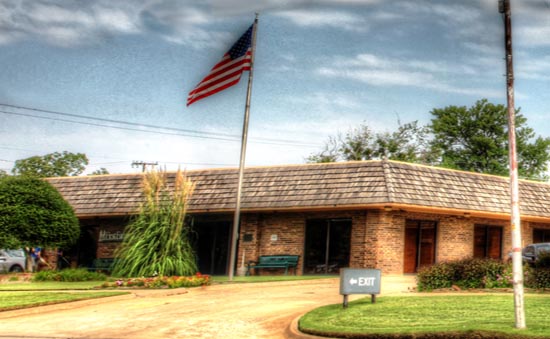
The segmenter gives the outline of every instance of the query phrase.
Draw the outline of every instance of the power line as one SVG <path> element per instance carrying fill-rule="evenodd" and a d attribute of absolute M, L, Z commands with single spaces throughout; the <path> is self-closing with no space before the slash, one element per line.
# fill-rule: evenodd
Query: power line
<path fill-rule="evenodd" d="M 107 157 L 99 155 L 87 154 L 88 157 L 95 158 L 112 159 L 118 161 L 98 162 L 91 162 L 86 166 L 98 166 L 105 165 L 122 164 L 127 163 L 133 161 L 129 159 L 123 159 L 119 157 Z M 165 161 L 159 160 L 160 163 L 165 164 L 189 165 L 194 166 L 196 165 L 201 166 L 235 166 L 235 163 L 211 163 L 191 162 L 181 161 L 177 162 L 171 161 Z M 36 152 L 41 152 L 41 151 L 30 149 L 5 146 L 0 145 L 0 149 L 17 150 L 21 151 Z M 0 161 L 10 162 L 15 163 L 16 160 L 10 160 L 0 159 Z"/>
<path fill-rule="evenodd" d="M 227 137 L 238 138 L 238 136 L 229 134 L 209 132 L 192 130 L 175 128 L 171 127 L 162 126 L 147 124 L 137 123 L 120 120 L 109 119 L 101 118 L 69 113 L 29 107 L 8 104 L 0 103 L 0 106 L 8 107 L 12 108 L 32 111 L 51 114 L 80 118 L 93 120 L 114 123 L 142 127 L 157 128 L 182 132 L 202 134 L 217 136 L 223 136 Z"/>
<path fill-rule="evenodd" d="M 228 141 L 239 141 L 241 136 L 230 134 L 201 131 L 148 124 L 136 123 L 127 121 L 101 118 L 69 113 L 15 105 L 0 103 L 0 106 L 30 111 L 78 118 L 125 125 L 147 128 L 160 129 L 170 131 L 181 132 L 179 133 L 172 133 L 131 128 L 94 123 L 63 119 L 46 117 L 23 113 L 17 113 L 0 110 L 0 113 L 23 116 L 78 124 L 134 131 L 163 134 L 168 135 L 184 135 L 182 136 Z M 252 142 L 257 143 L 279 145 L 287 145 L 301 147 L 321 147 L 317 144 L 307 143 L 295 140 L 264 138 L 251 138 Z"/>
<path fill-rule="evenodd" d="M 141 129 L 101 124 L 89 122 L 84 122 L 78 121 L 59 118 L 47 117 L 39 116 L 30 114 L 22 113 L 9 112 L 1 110 L 0 109 L 0 113 L 11 115 L 21 116 L 28 117 L 36 118 L 45 120 L 65 122 L 83 125 L 100 127 L 104 127 L 122 130 L 135 131 L 147 133 L 167 135 L 171 135 L 184 136 L 207 139 L 211 139 L 227 141 L 238 141 L 237 139 L 208 136 L 192 135 L 188 135 L 181 133 L 175 133 L 156 131 Z"/>

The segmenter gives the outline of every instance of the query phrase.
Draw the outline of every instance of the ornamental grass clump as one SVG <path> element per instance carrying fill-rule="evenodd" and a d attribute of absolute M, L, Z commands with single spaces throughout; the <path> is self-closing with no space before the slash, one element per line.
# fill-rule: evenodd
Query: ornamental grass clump
<path fill-rule="evenodd" d="M 167 181 L 168 176 L 165 170 L 146 172 L 142 183 L 144 200 L 137 215 L 126 228 L 124 238 L 122 243 L 115 253 L 116 261 L 111 275 L 119 277 L 185 276 L 193 276 L 197 271 L 195 256 L 189 237 L 191 232 L 191 227 L 186 217 L 189 200 L 194 190 L 194 184 L 180 171 L 176 172 L 173 185 L 169 186 Z"/>

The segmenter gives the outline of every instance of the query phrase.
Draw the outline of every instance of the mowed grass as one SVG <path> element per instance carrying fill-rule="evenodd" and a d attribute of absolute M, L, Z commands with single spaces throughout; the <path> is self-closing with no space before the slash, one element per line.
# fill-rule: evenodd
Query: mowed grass
<path fill-rule="evenodd" d="M 105 282 L 103 281 L 96 281 L 74 282 L 14 282 L 4 283 L 0 284 L 0 291 L 20 291 L 43 290 L 88 290 L 99 287 Z"/>
<path fill-rule="evenodd" d="M 64 292 L 42 291 L 0 291 L 0 311 L 4 311 L 9 310 L 25 308 L 46 305 L 89 299 L 99 298 L 125 294 L 129 292 L 113 291 L 100 291 L 94 292 L 90 291 L 78 292 Z"/>
<path fill-rule="evenodd" d="M 514 328 L 515 321 L 514 314 L 513 296 L 509 294 L 503 295 L 468 295 L 434 296 L 380 297 L 375 304 L 371 304 L 370 297 L 350 302 L 348 309 L 343 309 L 342 305 L 330 305 L 313 310 L 302 317 L 299 322 L 300 329 L 306 333 L 325 334 L 347 333 L 352 334 L 399 334 L 486 331 L 514 334 L 541 336 L 550 338 L 550 323 L 548 319 L 550 312 L 550 295 L 525 295 L 525 302 L 527 330 L 518 330 Z"/>

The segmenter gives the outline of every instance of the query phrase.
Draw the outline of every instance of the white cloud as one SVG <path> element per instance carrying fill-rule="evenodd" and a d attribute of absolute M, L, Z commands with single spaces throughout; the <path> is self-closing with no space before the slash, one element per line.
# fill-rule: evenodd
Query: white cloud
<path fill-rule="evenodd" d="M 136 19 L 130 17 L 129 14 L 119 9 L 114 9 L 98 8 L 96 11 L 96 19 L 100 26 L 105 28 L 110 31 L 125 33 L 136 33 L 140 30 L 139 25 L 135 20 Z"/>
<path fill-rule="evenodd" d="M 523 55 L 519 55 L 517 59 L 521 60 L 521 63 L 518 62 L 515 68 L 515 73 L 516 77 L 525 79 L 542 80 L 550 80 L 550 56 L 538 58 L 532 55 L 528 55 L 525 59 Z M 524 59 L 527 62 L 523 62 Z"/>
<path fill-rule="evenodd" d="M 520 27 L 517 31 L 517 37 L 514 37 L 514 42 L 517 42 L 518 45 L 533 47 L 545 47 L 550 46 L 550 21 L 548 21 L 545 26 L 539 25 L 534 25 L 524 26 Z M 550 10 L 548 14 L 550 18 Z"/>
<path fill-rule="evenodd" d="M 59 24 L 75 24 L 81 26 L 92 26 L 94 22 L 92 15 L 79 10 L 71 10 L 54 5 L 49 5 L 38 3 L 30 6 L 29 10 L 26 14 L 30 20 L 36 23 L 50 24 L 54 25 Z"/>
<path fill-rule="evenodd" d="M 289 11 L 277 13 L 276 15 L 289 20 L 296 25 L 306 27 L 330 27 L 353 31 L 364 31 L 368 29 L 367 23 L 363 17 L 348 12 L 329 10 L 324 11 L 308 10 L 292 10 L 294 11 Z"/>
<path fill-rule="evenodd" d="M 473 67 L 465 65 L 459 65 L 430 61 L 407 59 L 382 58 L 372 54 L 361 54 L 353 58 L 344 58 L 334 59 L 333 65 L 318 67 L 316 73 L 321 76 L 333 78 L 343 78 L 362 82 L 374 86 L 400 86 L 422 88 L 443 92 L 490 97 L 500 97 L 501 95 L 498 91 L 453 85 L 441 79 L 449 75 L 474 75 L 478 73 Z"/>
<path fill-rule="evenodd" d="M 124 34 L 139 33 L 140 25 L 137 15 L 139 9 L 121 5 L 118 9 L 109 4 L 104 5 L 100 2 L 87 2 L 83 3 L 67 2 L 61 5 L 51 2 L 20 0 L 16 5 L 8 6 L 0 3 L 0 43 L 8 43 L 26 39 L 36 39 L 49 42 L 51 44 L 63 47 L 70 47 L 78 45 L 94 43 L 104 38 L 106 34 Z"/>
<path fill-rule="evenodd" d="M 317 70 L 319 75 L 330 77 L 337 77 L 351 79 L 377 86 L 414 86 L 423 87 L 428 86 L 425 84 L 433 83 L 434 79 L 430 75 L 416 72 L 392 70 L 359 69 L 339 69 L 322 67 Z"/>
<path fill-rule="evenodd" d="M 318 112 L 326 112 L 327 110 L 331 112 L 335 110 L 347 109 L 347 110 L 360 108 L 362 105 L 356 97 L 345 93 L 334 93 L 317 92 L 306 95 L 308 96 L 293 96 L 288 98 L 287 100 L 294 105 L 299 104 L 309 106 L 314 105 L 318 108 L 312 111 Z"/>

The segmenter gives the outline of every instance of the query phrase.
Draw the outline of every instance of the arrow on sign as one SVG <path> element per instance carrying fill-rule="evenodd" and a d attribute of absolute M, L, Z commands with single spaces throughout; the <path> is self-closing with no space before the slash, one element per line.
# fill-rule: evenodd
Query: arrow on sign
<path fill-rule="evenodd" d="M 352 285 L 356 285 L 358 282 L 358 280 L 354 278 L 351 278 L 349 282 L 351 286 Z"/>

